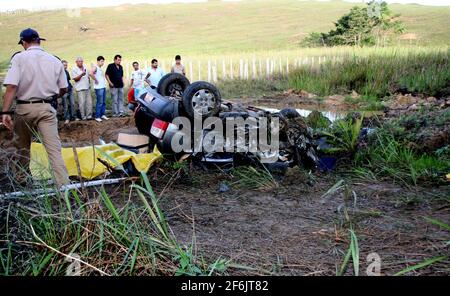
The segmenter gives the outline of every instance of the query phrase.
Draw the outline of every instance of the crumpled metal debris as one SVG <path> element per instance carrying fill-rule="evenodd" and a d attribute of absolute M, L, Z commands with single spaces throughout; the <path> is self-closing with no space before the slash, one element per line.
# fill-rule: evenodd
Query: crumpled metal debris
<path fill-rule="evenodd" d="M 224 121 L 229 117 L 240 117 L 245 118 L 267 116 L 269 124 L 273 117 L 278 117 L 280 121 L 279 139 L 280 143 L 278 154 L 278 161 L 274 164 L 265 166 L 270 170 L 274 167 L 274 170 L 284 172 L 288 166 L 300 165 L 310 168 L 318 167 L 319 159 L 316 153 L 312 130 L 307 124 L 304 118 L 294 109 L 287 108 L 278 112 L 272 113 L 259 108 L 249 107 L 245 108 L 238 104 L 233 104 L 229 103 L 218 116 Z M 236 165 L 252 163 L 258 163 L 256 155 L 249 153 L 234 153 L 242 157 L 233 157 L 228 154 L 223 154 L 213 153 L 199 159 L 200 161 L 209 163 L 214 162 L 219 165 L 225 163 L 232 163 Z M 249 129 L 254 127 L 245 126 L 246 142 L 248 139 Z M 244 144 L 236 142 L 235 145 Z M 280 170 L 281 166 L 284 169 Z"/>

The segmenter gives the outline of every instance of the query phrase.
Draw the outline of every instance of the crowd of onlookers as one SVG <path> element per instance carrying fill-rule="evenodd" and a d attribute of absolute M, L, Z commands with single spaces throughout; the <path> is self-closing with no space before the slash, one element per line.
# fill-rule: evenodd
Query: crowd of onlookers
<path fill-rule="evenodd" d="M 109 119 L 106 115 L 106 92 L 108 87 L 111 97 L 112 117 L 121 117 L 126 116 L 127 112 L 124 108 L 124 87 L 126 84 L 123 68 L 121 64 L 122 55 L 115 55 L 113 63 L 109 64 L 104 72 L 105 57 L 101 56 L 97 56 L 97 65 L 91 65 L 90 69 L 87 68 L 82 57 L 77 57 L 75 61 L 76 65 L 68 72 L 68 61 L 62 60 L 68 82 L 68 92 L 62 97 L 63 117 L 66 124 L 72 121 L 87 120 L 94 119 L 99 122 Z M 128 97 L 128 109 L 133 110 L 135 105 L 135 99 L 148 87 L 156 88 L 160 80 L 165 74 L 164 70 L 158 66 L 158 60 L 152 59 L 151 66 L 147 69 L 141 69 L 138 62 L 133 62 L 133 71 L 130 78 Z M 178 54 L 175 58 L 175 62 L 171 69 L 171 73 L 179 73 L 185 75 L 185 69 L 181 62 L 181 58 Z M 94 89 L 96 99 L 95 110 L 93 113 L 93 100 L 91 94 L 91 88 Z M 55 101 L 55 109 L 58 109 L 58 103 Z M 77 100 L 77 107 L 74 105 Z"/>

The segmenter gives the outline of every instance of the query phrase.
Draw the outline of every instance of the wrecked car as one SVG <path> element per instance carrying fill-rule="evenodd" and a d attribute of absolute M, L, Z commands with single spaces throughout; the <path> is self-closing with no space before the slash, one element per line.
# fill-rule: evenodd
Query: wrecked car
<path fill-rule="evenodd" d="M 264 159 L 272 159 L 265 165 L 270 169 L 283 170 L 290 166 L 301 165 L 307 167 L 316 167 L 319 161 L 315 149 L 311 131 L 304 120 L 295 109 L 286 108 L 278 112 L 272 112 L 256 107 L 244 107 L 239 104 L 223 100 L 217 87 L 210 83 L 203 81 L 190 83 L 185 76 L 178 74 L 168 74 L 161 79 L 157 89 L 147 88 L 136 100 L 137 105 L 134 111 L 135 123 L 139 133 L 149 136 L 151 149 L 155 144 L 161 153 L 177 157 L 187 154 L 203 164 L 210 163 L 217 165 L 230 165 L 265 162 Z M 250 136 L 265 131 L 270 135 L 275 135 L 279 138 L 276 151 L 249 150 L 244 148 L 252 145 L 255 139 Z M 246 125 L 233 125 L 232 137 L 231 141 L 227 137 L 225 141 L 218 141 L 210 144 L 216 147 L 214 151 L 206 151 L 200 147 L 213 138 L 212 134 L 221 134 L 225 137 L 227 123 L 237 118 L 244 120 Z M 195 139 L 188 149 L 181 152 L 174 149 L 174 138 L 179 139 L 181 134 L 181 139 Z M 201 123 L 200 129 L 193 127 L 199 119 Z M 185 118 L 184 123 L 180 124 L 179 118 Z M 265 119 L 266 124 L 261 124 L 261 118 Z M 278 121 L 278 126 L 274 126 L 274 121 Z"/>

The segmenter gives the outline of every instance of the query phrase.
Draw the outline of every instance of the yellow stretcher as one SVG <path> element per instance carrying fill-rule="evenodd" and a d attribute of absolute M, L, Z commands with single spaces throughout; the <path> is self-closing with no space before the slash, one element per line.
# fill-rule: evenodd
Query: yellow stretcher
<path fill-rule="evenodd" d="M 146 173 L 154 163 L 162 158 L 162 154 L 157 150 L 156 145 L 153 153 L 138 154 L 122 148 L 116 144 L 106 144 L 104 145 L 99 145 L 76 148 L 79 163 L 82 177 L 86 179 L 92 179 L 108 171 L 108 168 L 102 162 L 106 163 L 111 167 L 118 168 L 130 159 L 137 171 Z M 30 154 L 30 169 L 32 176 L 36 179 L 49 179 L 51 176 L 49 163 L 47 154 L 43 145 L 39 143 L 32 143 Z M 62 155 L 68 171 L 69 176 L 78 176 L 78 172 L 77 165 L 75 160 L 73 148 L 62 148 Z M 98 158 L 102 160 L 100 162 Z"/>

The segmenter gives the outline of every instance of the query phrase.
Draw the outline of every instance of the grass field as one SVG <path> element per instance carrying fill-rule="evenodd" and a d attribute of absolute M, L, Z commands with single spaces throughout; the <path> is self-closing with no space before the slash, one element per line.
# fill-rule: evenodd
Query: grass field
<path fill-rule="evenodd" d="M 380 98 L 393 93 L 400 88 L 405 88 L 411 93 L 416 92 L 439 97 L 447 95 L 448 90 L 443 94 L 443 90 L 449 86 L 450 80 L 449 51 L 430 51 L 426 53 L 398 51 L 386 52 L 382 54 L 351 58 L 342 63 L 330 63 L 324 64 L 318 69 L 300 68 L 290 75 L 291 87 L 298 89 L 306 89 L 320 95 L 329 95 L 335 93 L 344 93 L 354 90 L 362 94 L 376 98 Z"/>
<path fill-rule="evenodd" d="M 338 1 L 327 2 L 282 0 L 278 1 L 265 0 L 260 1 L 225 2 L 215 1 L 204 3 L 157 5 L 125 5 L 114 7 L 81 9 L 80 17 L 69 17 L 66 10 L 34 12 L 19 11 L 14 14 L 0 14 L 0 26 L 3 30 L 3 37 L 0 41 L 0 80 L 7 67 L 10 55 L 21 47 L 17 45 L 17 36 L 21 29 L 29 26 L 37 29 L 48 40 L 43 44 L 49 52 L 69 61 L 70 67 L 77 56 L 83 56 L 88 65 L 95 60 L 96 56 L 101 54 L 110 62 L 114 54 L 121 53 L 127 77 L 131 70 L 131 62 L 138 60 L 144 68 L 154 56 L 158 59 L 167 72 L 175 54 L 181 54 L 189 77 L 193 81 L 211 78 L 208 63 L 215 67 L 218 85 L 226 98 L 265 94 L 290 88 L 299 88 L 324 95 L 355 90 L 369 95 L 384 96 L 392 83 L 430 91 L 427 83 L 434 78 L 427 79 L 426 72 L 421 79 L 416 79 L 414 68 L 403 64 L 406 60 L 418 58 L 417 65 L 433 56 L 445 57 L 440 60 L 448 63 L 450 39 L 450 7 L 437 7 L 414 5 L 389 5 L 393 11 L 400 14 L 408 33 L 412 33 L 417 39 L 412 41 L 398 40 L 386 48 L 373 47 L 369 48 L 345 47 L 321 48 L 300 48 L 299 41 L 311 31 L 327 31 L 333 26 L 334 21 L 356 4 Z M 370 60 L 366 73 L 362 73 L 358 63 L 346 63 L 352 70 L 337 66 L 316 73 L 320 59 L 330 61 L 336 58 L 351 60 L 355 57 Z M 221 81 L 223 77 L 231 79 L 230 70 L 234 71 L 232 78 L 240 78 L 240 62 L 246 64 L 249 78 L 253 78 L 253 69 L 257 72 L 258 81 Z M 273 62 L 276 76 L 282 72 L 281 79 L 266 80 L 268 59 Z M 383 71 L 385 63 L 398 76 L 407 75 L 398 81 L 390 81 Z M 384 89 L 366 91 L 366 84 L 376 72 L 378 84 Z M 443 65 L 439 81 L 433 84 L 439 88 L 446 84 L 449 69 Z M 286 75 L 287 62 L 291 73 L 288 82 Z M 303 66 L 303 70 L 293 72 L 296 66 Z M 89 27 L 88 31 L 82 32 L 79 27 Z M 356 88 L 350 85 L 358 80 Z M 432 72 L 433 65 L 426 65 Z M 253 68 L 253 60 L 257 63 Z"/>
<path fill-rule="evenodd" d="M 2 31 L 2 37 L 0 41 L 0 61 L 4 67 L 11 54 L 21 49 L 17 44 L 18 34 L 25 27 L 34 27 L 48 40 L 45 44 L 46 49 L 62 58 L 72 61 L 80 54 L 88 60 L 94 60 L 97 55 L 103 54 L 109 61 L 115 53 L 121 53 L 126 60 L 159 58 L 170 59 L 177 53 L 188 59 L 196 59 L 208 56 L 219 57 L 223 56 L 260 55 L 269 56 L 282 51 L 299 50 L 299 41 L 312 31 L 325 31 L 331 29 L 334 21 L 356 4 L 337 1 L 327 2 L 282 0 L 278 1 L 262 1 L 223 2 L 213 1 L 207 3 L 158 5 L 125 5 L 117 7 L 81 9 L 80 17 L 69 17 L 65 10 L 36 12 L 19 12 L 8 14 L 0 14 L 0 27 Z M 442 46 L 450 44 L 450 7 L 433 7 L 414 5 L 390 5 L 393 11 L 401 14 L 408 33 L 416 34 L 417 40 L 409 41 L 397 40 L 396 45 Z M 79 30 L 82 25 L 91 29 L 85 32 Z"/>

